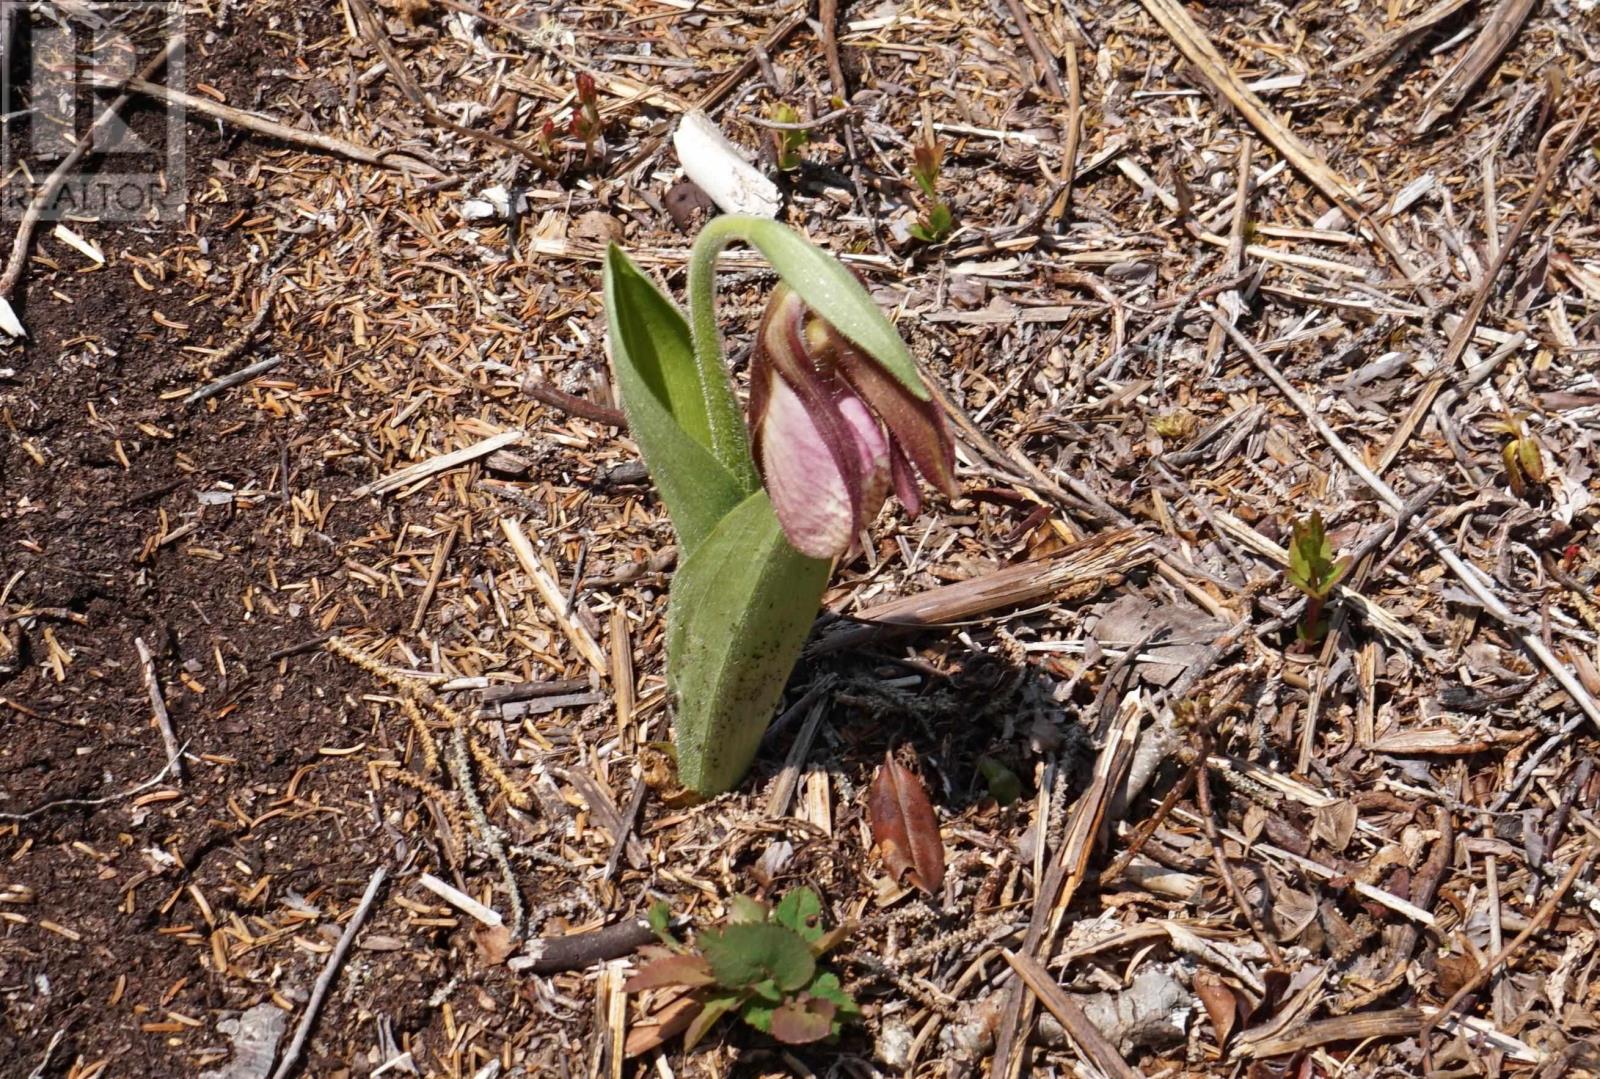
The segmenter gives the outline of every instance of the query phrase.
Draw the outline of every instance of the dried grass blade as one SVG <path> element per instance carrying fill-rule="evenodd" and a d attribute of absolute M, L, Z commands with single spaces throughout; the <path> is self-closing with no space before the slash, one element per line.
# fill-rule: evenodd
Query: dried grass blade
<path fill-rule="evenodd" d="M 1131 761 L 1145 708 L 1141 696 L 1136 691 L 1123 698 L 1113 727 L 1097 758 L 1092 783 L 1072 808 L 1065 835 L 1036 894 L 1028 931 L 1018 954 L 1048 959 L 1048 942 L 1054 938 L 1063 917 L 1085 875 L 1094 837 L 1098 834 L 1110 797 L 1120 784 Z M 997 1079 L 1016 1079 L 1024 1057 L 1025 1034 L 1032 1007 L 1024 985 L 1012 985 L 997 1036 L 997 1050 L 991 1073 Z"/>
<path fill-rule="evenodd" d="M 1409 283 L 1419 284 L 1418 275 L 1388 230 L 1367 218 L 1367 212 L 1349 183 L 1326 164 L 1322 157 L 1267 109 L 1263 101 L 1237 77 L 1178 0 L 1140 0 L 1187 59 L 1273 146 L 1352 222 L 1368 220 L 1371 233 Z"/>
<path fill-rule="evenodd" d="M 1258 1059 L 1283 1055 L 1338 1042 L 1350 1042 L 1412 1034 L 1423 1017 L 1419 1010 L 1412 1008 L 1398 1008 L 1389 1010 L 1334 1017 L 1300 1024 L 1291 1031 L 1277 1037 L 1253 1042 L 1241 1041 L 1234 1055 L 1242 1059 Z"/>
<path fill-rule="evenodd" d="M 522 527 L 517 521 L 503 517 L 500 521 L 501 527 L 520 565 L 540 595 L 552 616 L 583 659 L 602 676 L 608 676 L 610 666 L 599 646 L 587 629 L 575 619 L 565 614 L 565 599 L 562 590 L 552 574 L 544 567 Z"/>
<path fill-rule="evenodd" d="M 1144 1074 L 1127 1064 L 1114 1046 L 1074 1000 L 1058 985 L 1045 968 L 1032 958 L 1005 950 L 1002 955 L 1055 1018 L 1059 1021 L 1082 1052 L 1103 1073 L 1113 1079 L 1139 1079 Z"/>
<path fill-rule="evenodd" d="M 1486 17 L 1483 27 L 1465 54 L 1424 97 L 1425 111 L 1413 129 L 1414 136 L 1424 134 L 1435 123 L 1462 103 L 1468 93 L 1495 63 L 1514 38 L 1536 4 L 1536 0 L 1502 0 Z"/>
<path fill-rule="evenodd" d="M 812 654 L 824 654 L 859 647 L 863 642 L 887 633 L 904 632 L 980 616 L 1091 586 L 1096 592 L 1111 574 L 1122 573 L 1155 559 L 1152 537 L 1134 528 L 1104 532 L 1078 543 L 1051 559 L 1021 564 L 869 608 L 857 616 L 859 624 L 834 631 L 813 644 Z"/>
<path fill-rule="evenodd" d="M 452 451 L 406 467 L 356 489 L 353 493 L 356 497 L 382 494 L 482 457 L 521 441 L 526 435 L 521 429 L 505 431 L 458 450 Z"/>

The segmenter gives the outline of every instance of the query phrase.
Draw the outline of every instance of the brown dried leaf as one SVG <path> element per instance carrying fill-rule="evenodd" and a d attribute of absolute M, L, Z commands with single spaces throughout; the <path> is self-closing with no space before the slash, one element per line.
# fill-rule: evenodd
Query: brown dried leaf
<path fill-rule="evenodd" d="M 634 1057 L 659 1047 L 687 1029 L 689 1025 L 700 1012 L 703 1006 L 699 999 L 691 995 L 684 995 L 673 1000 L 629 1030 L 624 1047 L 624 1056 Z"/>
<path fill-rule="evenodd" d="M 713 984 L 714 980 L 709 963 L 700 954 L 673 955 L 653 961 L 641 967 L 624 985 L 624 992 L 633 993 L 669 985 L 690 986 L 701 986 Z"/>
<path fill-rule="evenodd" d="M 1270 815 L 1266 808 L 1252 803 L 1245 810 L 1242 829 L 1248 844 L 1253 845 L 1264 831 Z"/>
<path fill-rule="evenodd" d="M 1341 799 L 1316 809 L 1313 827 L 1313 838 L 1323 840 L 1331 850 L 1342 854 L 1355 834 L 1357 823 L 1357 811 L 1353 803 Z"/>
<path fill-rule="evenodd" d="M 912 884 L 931 895 L 941 889 L 944 873 L 944 852 L 936 818 L 923 785 L 916 775 L 888 755 L 874 780 L 869 793 L 868 815 L 871 831 L 889 871 L 897 882 L 909 878 Z"/>
<path fill-rule="evenodd" d="M 490 965 L 498 965 L 505 962 L 516 949 L 516 943 L 513 939 L 510 928 L 503 925 L 497 927 L 479 926 L 472 929 L 472 936 L 479 949 L 484 962 Z"/>
<path fill-rule="evenodd" d="M 1193 974 L 1192 985 L 1212 1023 L 1219 1049 L 1225 1047 L 1229 1036 L 1234 1028 L 1239 1017 L 1239 1005 L 1236 996 L 1221 978 L 1209 971 L 1201 970 Z"/>
<path fill-rule="evenodd" d="M 622 241 L 624 232 L 622 223 L 614 217 L 602 211 L 589 211 L 578 216 L 573 222 L 568 232 L 568 237 L 591 240 L 601 244 Z"/>
<path fill-rule="evenodd" d="M 1437 986 L 1439 992 L 1446 996 L 1451 996 L 1479 973 L 1479 964 L 1472 956 L 1463 954 L 1440 956 L 1436 962 Z"/>
<path fill-rule="evenodd" d="M 802 1000 L 787 1000 L 772 1013 L 770 1032 L 776 1040 L 789 1044 L 803 1044 L 823 1039 L 831 1033 L 836 1007 L 831 1001 L 814 998 Z"/>

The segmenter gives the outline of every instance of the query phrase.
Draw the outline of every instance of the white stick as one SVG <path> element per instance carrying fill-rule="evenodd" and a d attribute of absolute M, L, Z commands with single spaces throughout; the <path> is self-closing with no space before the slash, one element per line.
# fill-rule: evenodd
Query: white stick
<path fill-rule="evenodd" d="M 565 614 L 565 598 L 557 581 L 540 562 L 538 555 L 520 524 L 509 518 L 501 517 L 501 527 L 520 565 L 531 581 L 559 626 L 581 656 L 604 678 L 609 674 L 609 664 L 593 637 L 576 619 Z"/>
<path fill-rule="evenodd" d="M 293 1038 L 272 1078 L 285 1079 L 295 1068 L 327 992 L 355 937 L 368 915 L 387 873 L 383 865 L 375 869 L 359 904 L 319 975 Z"/>
<path fill-rule="evenodd" d="M 159 729 L 167 755 L 168 767 L 179 784 L 185 778 L 179 745 L 173 730 L 157 676 L 152 654 L 142 639 L 136 637 L 135 644 L 141 663 L 143 675 L 155 719 Z"/>
<path fill-rule="evenodd" d="M 521 429 L 513 429 L 480 441 L 471 445 L 401 469 L 389 475 L 357 489 L 354 493 L 358 497 L 373 494 L 380 494 L 450 469 L 518 442 L 526 436 Z"/>
<path fill-rule="evenodd" d="M 421 884 L 443 900 L 489 927 L 496 928 L 503 926 L 504 922 L 500 914 L 444 881 L 424 872 L 418 879 Z"/>
<path fill-rule="evenodd" d="M 724 212 L 748 214 L 772 219 L 776 217 L 783 204 L 777 187 L 747 160 L 740 148 L 730 141 L 717 125 L 702 112 L 692 111 L 683 115 L 673 135 L 674 148 L 687 176 Z"/>

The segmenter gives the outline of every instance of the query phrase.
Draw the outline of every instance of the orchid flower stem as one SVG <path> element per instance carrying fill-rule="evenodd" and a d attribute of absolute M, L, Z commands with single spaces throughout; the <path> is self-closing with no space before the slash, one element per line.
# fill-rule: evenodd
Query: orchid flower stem
<path fill-rule="evenodd" d="M 748 443 L 748 435 L 724 360 L 716 314 L 715 285 L 717 255 L 731 242 L 742 239 L 748 242 L 742 218 L 732 216 L 713 219 L 703 228 L 692 247 L 688 267 L 688 290 L 691 333 L 699 383 L 706 410 L 712 441 L 711 452 L 750 491 L 760 484 Z"/>

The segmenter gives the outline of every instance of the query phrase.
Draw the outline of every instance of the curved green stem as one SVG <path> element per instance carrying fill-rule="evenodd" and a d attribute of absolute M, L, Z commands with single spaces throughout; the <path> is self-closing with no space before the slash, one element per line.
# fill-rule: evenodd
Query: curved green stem
<path fill-rule="evenodd" d="M 748 444 L 748 435 L 723 357 L 716 315 L 715 284 L 717 254 L 732 241 L 745 238 L 742 219 L 738 216 L 715 218 L 703 228 L 692 247 L 688 267 L 688 289 L 690 326 L 697 373 L 711 434 L 713 455 L 751 491 L 759 482 Z"/>

